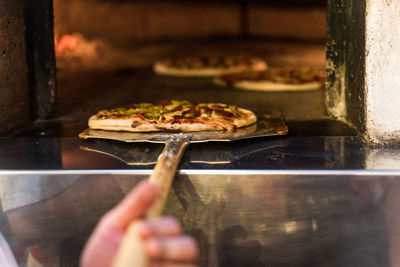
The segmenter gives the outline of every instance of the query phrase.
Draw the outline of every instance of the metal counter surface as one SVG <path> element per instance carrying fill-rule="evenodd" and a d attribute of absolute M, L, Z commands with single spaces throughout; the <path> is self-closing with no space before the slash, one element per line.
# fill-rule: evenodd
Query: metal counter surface
<path fill-rule="evenodd" d="M 330 172 L 338 171 L 361 172 L 383 171 L 388 172 L 395 172 L 399 171 L 400 150 L 394 147 L 386 148 L 373 148 L 365 145 L 360 138 L 351 136 L 297 137 L 289 136 L 287 137 L 270 137 L 228 142 L 212 142 L 200 144 L 191 144 L 183 156 L 179 169 L 181 173 L 193 172 L 197 170 L 203 173 L 207 170 L 212 171 L 223 170 L 236 172 L 241 170 L 243 174 L 254 172 L 291 171 L 308 173 L 315 170 Z M 141 143 L 127 143 L 105 140 L 80 140 L 76 138 L 24 138 L 0 138 L 0 173 L 6 171 L 37 170 L 41 171 L 48 170 L 58 171 L 75 170 L 84 170 L 88 172 L 97 173 L 101 170 L 120 171 L 128 171 L 129 173 L 148 174 L 153 167 L 163 147 L 163 144 Z"/>
<path fill-rule="evenodd" d="M 201 247 L 201 266 L 364 266 L 395 266 L 400 263 L 399 253 L 400 201 L 400 171 L 396 168 L 400 153 L 396 148 L 385 148 L 375 149 L 367 147 L 356 137 L 278 137 L 235 143 L 191 145 L 184 156 L 167 202 L 166 212 L 179 218 L 186 232 L 196 237 Z M 92 151 L 104 146 L 103 142 L 83 142 L 73 138 L 1 138 L 0 143 L 0 190 L 2 209 L 0 213 L 0 231 L 4 235 L 22 266 L 26 266 L 28 255 L 41 255 L 45 266 L 77 266 L 80 252 L 92 229 L 100 217 L 122 199 L 126 193 L 151 172 L 152 162 L 162 147 L 154 144 L 127 145 L 127 151 L 117 155 L 135 163 L 141 158 L 142 165 L 128 165 L 116 157 Z M 117 152 L 120 145 L 112 142 L 112 146 Z"/>

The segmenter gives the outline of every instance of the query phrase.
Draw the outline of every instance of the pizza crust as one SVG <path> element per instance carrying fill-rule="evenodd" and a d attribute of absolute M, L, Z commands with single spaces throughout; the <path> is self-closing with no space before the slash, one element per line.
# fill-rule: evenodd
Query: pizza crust
<path fill-rule="evenodd" d="M 174 68 L 169 66 L 162 61 L 156 62 L 153 66 L 153 71 L 160 75 L 172 76 L 191 77 L 210 77 L 234 73 L 239 73 L 245 71 L 262 71 L 268 68 L 266 62 L 260 59 L 256 61 L 251 65 L 244 67 L 245 66 L 226 68 L 200 68 L 196 69 L 182 68 Z"/>
<path fill-rule="evenodd" d="M 324 87 L 321 83 L 317 82 L 306 83 L 302 84 L 291 84 L 277 83 L 266 81 L 240 81 L 233 84 L 234 88 L 246 90 L 263 91 L 271 92 L 284 91 L 301 91 L 316 90 L 320 89 Z M 215 85 L 225 86 L 229 86 L 224 80 L 216 77 L 213 81 Z"/>
<path fill-rule="evenodd" d="M 236 128 L 240 128 L 251 125 L 255 123 L 256 123 L 257 119 L 256 115 L 251 111 L 246 109 L 241 108 L 237 108 L 238 110 L 244 114 L 243 118 L 237 118 L 234 120 L 234 124 Z"/>
<path fill-rule="evenodd" d="M 220 130 L 224 130 L 224 128 L 220 126 L 216 125 L 207 125 L 198 123 L 188 124 L 179 124 L 181 123 L 173 124 L 159 124 L 149 123 L 145 122 L 139 126 L 135 127 L 132 127 L 132 122 L 135 120 L 125 119 L 120 121 L 116 124 L 116 120 L 100 119 L 93 115 L 89 120 L 89 126 L 91 129 L 95 129 L 115 131 L 143 132 L 171 131 L 182 131 L 186 132 L 191 131 L 201 131 Z"/>
<path fill-rule="evenodd" d="M 138 122 L 138 120 L 136 119 L 104 119 L 100 118 L 96 115 L 89 117 L 89 119 L 88 126 L 92 129 L 96 129 L 116 131 L 121 131 L 140 132 L 144 132 L 159 131 L 155 126 L 154 124 L 143 122 L 139 122 L 141 123 L 139 126 L 133 127 L 132 126 L 134 122 Z"/>
<path fill-rule="evenodd" d="M 235 88 L 247 90 L 264 91 L 298 91 L 317 90 L 322 88 L 323 87 L 320 83 L 316 82 L 308 83 L 297 85 L 286 84 L 267 82 L 266 81 L 262 82 L 257 82 L 243 81 L 235 84 Z"/>
<path fill-rule="evenodd" d="M 173 124 L 163 123 L 154 124 L 154 123 L 143 122 L 140 126 L 132 127 L 132 126 L 136 120 L 134 119 L 125 119 L 121 120 L 109 119 L 101 119 L 96 116 L 92 116 L 89 120 L 89 126 L 91 129 L 95 129 L 115 131 L 143 132 L 170 131 L 181 131 L 185 132 L 194 131 L 201 131 L 222 130 L 226 130 L 223 126 L 216 124 L 210 123 L 206 124 L 196 123 L 177 123 Z M 246 120 L 237 120 L 234 124 L 237 128 L 245 126 L 256 122 L 255 114 L 253 118 L 253 115 L 247 123 Z"/>

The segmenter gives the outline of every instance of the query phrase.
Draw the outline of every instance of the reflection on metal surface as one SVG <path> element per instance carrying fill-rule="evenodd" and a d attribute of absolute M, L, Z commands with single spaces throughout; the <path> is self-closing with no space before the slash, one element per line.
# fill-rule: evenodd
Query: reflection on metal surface
<path fill-rule="evenodd" d="M 314 232 L 317 231 L 318 227 L 317 229 L 317 224 L 315 220 L 313 218 L 312 223 L 312 228 Z"/>
<path fill-rule="evenodd" d="M 62 176 L 62 179 L 39 174 L 33 174 L 29 175 L 4 175 L 0 176 L 0 194 L 2 207 L 3 211 L 9 211 L 24 206 L 43 201 L 52 197 L 67 189 L 70 186 L 75 183 L 79 176 L 77 175 Z"/>
<path fill-rule="evenodd" d="M 201 266 L 290 266 L 294 267 L 313 266 L 329 267 L 333 266 L 350 267 L 388 267 L 388 250 L 391 245 L 388 241 L 385 210 L 387 214 L 399 214 L 400 202 L 387 206 L 387 190 L 393 190 L 398 195 L 400 188 L 383 177 L 345 174 L 318 175 L 255 174 L 248 175 L 244 174 L 203 174 L 177 175 L 167 202 L 166 213 L 174 215 L 181 221 L 186 232 L 196 237 L 201 247 Z M 103 175 L 83 175 L 64 191 L 40 202 L 0 214 L 0 230 L 9 241 L 13 240 L 25 246 L 36 245 L 47 247 L 50 243 L 52 247 L 43 251 L 47 263 L 51 263 L 51 259 L 63 262 L 63 266 L 77 264 L 82 246 L 91 232 L 97 220 L 141 180 L 148 175 L 132 175 L 127 172 Z M 46 181 L 66 179 L 64 176 L 56 176 L 50 173 L 42 173 Z M 382 192 L 378 197 L 373 193 L 379 187 Z M 49 266 L 59 266 L 53 262 Z"/>
<path fill-rule="evenodd" d="M 146 146 L 128 146 L 124 143 L 122 144 L 119 142 L 113 142 L 101 140 L 93 140 L 91 143 L 87 142 L 80 145 L 80 149 L 93 152 L 101 153 L 105 155 L 113 157 L 123 162 L 128 165 L 135 166 L 144 166 L 156 164 L 158 156 L 154 153 L 150 153 L 150 149 Z M 161 147 L 158 148 L 159 152 L 161 154 Z"/>
<path fill-rule="evenodd" d="M 80 143 L 80 149 L 88 151 L 101 153 L 115 158 L 123 162 L 128 165 L 135 166 L 141 166 L 152 165 L 156 163 L 159 153 L 161 153 L 162 148 L 161 146 L 145 144 L 129 144 L 108 140 L 96 139 Z M 237 161 L 254 154 L 265 152 L 267 150 L 271 150 L 284 147 L 284 143 L 278 144 L 263 143 L 261 144 L 249 145 L 239 148 L 234 148 L 224 147 L 223 149 L 219 150 L 210 151 L 201 147 L 197 147 L 194 149 L 186 156 L 191 164 L 210 164 L 214 165 L 221 164 L 229 164 L 233 161 Z"/>
<path fill-rule="evenodd" d="M 198 164 L 212 164 L 210 165 L 219 164 L 229 164 L 232 162 L 230 161 L 191 161 L 191 163 Z"/>
<path fill-rule="evenodd" d="M 285 232 L 289 234 L 294 232 L 298 230 L 299 226 L 298 225 L 299 223 L 295 221 L 290 221 L 285 223 L 284 222 L 284 226 Z"/>
<path fill-rule="evenodd" d="M 213 249 L 221 266 L 385 266 L 386 257 L 385 250 L 386 239 L 381 210 L 383 197 L 377 198 L 368 198 L 368 188 L 372 189 L 379 185 L 380 180 L 374 177 L 363 177 L 361 184 L 367 197 L 359 194 L 351 182 L 353 178 L 348 176 L 312 176 L 278 176 L 230 176 L 218 177 L 201 175 L 188 177 L 178 176 L 174 186 L 175 197 L 168 203 L 168 211 L 181 218 L 186 228 L 193 231 L 198 238 L 207 236 L 207 244 L 202 249 L 208 251 L 205 258 Z M 202 266 L 211 266 L 215 261 L 207 258 Z M 329 253 L 337 255 L 327 261 Z M 178 198 L 178 203 L 172 200 Z M 362 224 L 366 219 L 368 224 Z"/>
<path fill-rule="evenodd" d="M 359 137 L 294 137 L 288 136 L 223 143 L 193 144 L 183 159 L 168 199 L 166 213 L 174 215 L 181 221 L 186 232 L 196 237 L 201 247 L 201 266 L 258 266 L 381 267 L 396 266 L 389 262 L 389 252 L 395 263 L 400 238 L 397 234 L 400 224 L 400 193 L 400 169 L 392 167 L 383 169 L 381 163 L 389 158 L 397 159 L 395 148 L 391 150 L 383 149 L 377 150 L 366 148 Z M 106 211 L 110 209 L 141 180 L 147 178 L 152 171 L 149 166 L 129 166 L 109 156 L 80 149 L 80 145 L 87 144 L 99 145 L 121 143 L 110 140 L 89 140 L 83 142 L 73 138 L 50 139 L 38 139 L 0 138 L 0 179 L 8 179 L 12 182 L 21 181 L 26 188 L 33 184 L 37 176 L 43 183 L 37 193 L 42 197 L 31 203 L 24 203 L 11 210 L 4 209 L 0 214 L 0 230 L 10 244 L 20 244 L 23 248 L 32 245 L 43 247 L 43 253 L 48 266 L 77 265 L 81 248 L 98 220 Z M 163 146 L 156 144 L 122 144 L 127 150 L 114 149 L 139 157 L 147 154 L 150 159 L 157 156 Z M 226 164 L 206 165 L 202 163 L 191 163 L 198 160 L 231 161 Z M 68 166 L 60 163 L 65 153 L 76 160 L 70 162 Z M 72 182 L 60 190 L 52 191 L 52 184 L 62 184 L 67 181 Z"/>
<path fill-rule="evenodd" d="M 186 173 L 200 172 L 209 173 L 224 171 L 231 173 L 246 171 L 249 175 L 253 172 L 270 173 L 313 173 L 317 171 L 321 173 L 338 172 L 348 173 L 384 171 L 381 169 L 373 167 L 366 169 L 365 159 L 367 154 L 365 146 L 361 139 L 357 137 L 340 137 L 335 136 L 317 137 L 270 136 L 270 137 L 242 140 L 230 142 L 222 142 L 193 144 L 187 149 L 178 169 Z M 162 145 L 149 143 L 135 143 L 131 144 L 109 140 L 80 140 L 76 138 L 0 138 L 0 172 L 11 170 L 22 171 L 47 170 L 62 171 L 82 170 L 89 173 L 104 172 L 110 172 L 150 173 L 153 165 L 140 165 L 130 166 L 121 161 L 100 153 L 79 149 L 82 146 L 111 153 L 126 162 L 152 162 L 156 160 L 162 149 Z M 201 164 L 204 162 L 231 162 L 224 164 Z M 384 172 L 397 173 L 400 169 L 391 169 Z M 104 150 L 107 144 L 108 150 Z"/>

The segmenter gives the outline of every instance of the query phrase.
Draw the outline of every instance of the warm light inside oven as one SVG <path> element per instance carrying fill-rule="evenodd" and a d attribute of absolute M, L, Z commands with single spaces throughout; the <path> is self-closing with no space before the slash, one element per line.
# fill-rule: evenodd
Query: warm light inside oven
<path fill-rule="evenodd" d="M 307 2 L 298 4 L 277 6 L 273 1 L 263 1 L 244 3 L 240 1 L 226 1 L 217 3 L 197 1 L 102 1 L 54 0 L 55 29 L 55 47 L 58 67 L 62 69 L 112 69 L 149 66 L 156 60 L 170 56 L 193 54 L 219 55 L 224 54 L 247 54 L 264 57 L 271 57 L 275 64 L 315 65 L 320 67 L 325 65 L 324 45 L 326 24 L 325 19 L 326 8 L 320 4 L 311 5 Z M 312 50 L 284 47 L 291 43 L 305 43 L 314 46 L 319 43 L 321 50 Z M 276 43 L 272 46 L 264 43 Z"/>

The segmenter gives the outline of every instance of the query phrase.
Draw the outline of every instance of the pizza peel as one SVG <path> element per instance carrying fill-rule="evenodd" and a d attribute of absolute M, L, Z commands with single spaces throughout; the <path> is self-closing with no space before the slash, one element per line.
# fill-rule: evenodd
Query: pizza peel
<path fill-rule="evenodd" d="M 211 131 L 189 132 L 159 132 L 139 133 L 127 132 L 107 131 L 87 129 L 78 135 L 83 139 L 104 139 L 121 141 L 130 143 L 139 142 L 164 143 L 164 148 L 159 157 L 149 180 L 160 184 L 161 190 L 160 196 L 146 214 L 146 218 L 158 217 L 162 214 L 165 204 L 177 167 L 186 148 L 191 143 L 216 142 L 226 142 L 253 138 L 282 135 L 288 134 L 288 128 L 280 115 L 276 114 L 264 114 L 259 116 L 256 124 L 247 127 L 236 129 L 232 131 Z M 128 227 L 127 233 L 121 245 L 114 263 L 113 267 L 126 267 L 133 266 L 142 267 L 146 266 L 147 260 L 144 256 L 145 255 L 139 237 L 136 236 L 134 224 Z"/>

